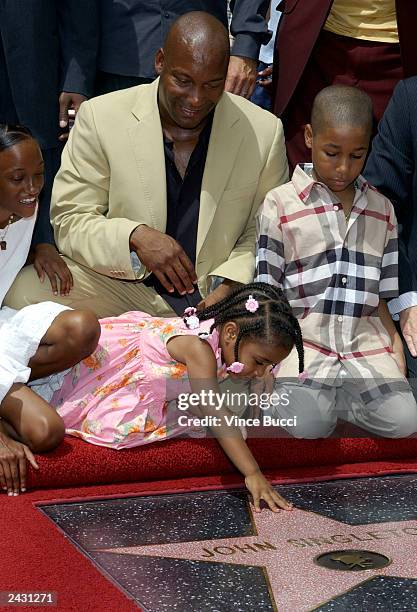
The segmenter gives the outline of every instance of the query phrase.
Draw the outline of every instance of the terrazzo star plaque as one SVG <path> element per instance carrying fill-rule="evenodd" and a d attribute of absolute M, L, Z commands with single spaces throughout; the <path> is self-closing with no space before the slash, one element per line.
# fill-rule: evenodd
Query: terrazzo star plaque
<path fill-rule="evenodd" d="M 245 493 L 221 491 L 115 499 L 79 503 L 46 505 L 41 508 L 84 552 L 145 610 L 158 612 L 174 610 L 268 611 L 349 610 L 357 605 L 367 609 L 417 609 L 417 476 L 383 477 L 278 487 L 280 492 L 297 506 L 294 511 L 275 514 L 265 509 L 259 514 L 252 512 Z"/>

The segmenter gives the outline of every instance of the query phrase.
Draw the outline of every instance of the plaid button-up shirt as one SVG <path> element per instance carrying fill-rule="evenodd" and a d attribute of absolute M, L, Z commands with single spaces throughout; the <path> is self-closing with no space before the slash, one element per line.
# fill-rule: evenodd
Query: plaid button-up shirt
<path fill-rule="evenodd" d="M 296 167 L 291 181 L 269 192 L 258 214 L 258 231 L 256 280 L 266 282 L 282 288 L 299 320 L 304 339 L 306 380 L 334 384 L 342 362 L 354 379 L 371 379 L 381 391 L 389 378 L 403 378 L 393 359 L 390 339 L 378 315 L 379 298 L 389 299 L 398 295 L 397 232 L 395 213 L 389 200 L 379 193 L 360 176 L 356 181 L 353 208 L 347 221 L 341 204 L 327 187 L 313 178 L 311 164 Z M 295 377 L 297 372 L 297 357 L 294 351 L 280 366 L 278 377 Z"/>

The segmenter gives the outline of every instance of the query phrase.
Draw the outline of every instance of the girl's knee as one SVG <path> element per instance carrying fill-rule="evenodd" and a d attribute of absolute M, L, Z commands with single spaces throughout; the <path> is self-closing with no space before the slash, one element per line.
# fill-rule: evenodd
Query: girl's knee
<path fill-rule="evenodd" d="M 53 415 L 47 416 L 41 415 L 32 425 L 30 430 L 26 435 L 26 440 L 28 445 L 33 452 L 45 452 L 55 449 L 63 440 L 65 433 L 65 428 L 63 420 L 57 413 Z"/>
<path fill-rule="evenodd" d="M 65 330 L 68 340 L 77 352 L 80 359 L 85 358 L 93 352 L 97 346 L 100 336 L 100 325 L 96 315 L 91 311 L 85 310 L 66 311 Z"/>

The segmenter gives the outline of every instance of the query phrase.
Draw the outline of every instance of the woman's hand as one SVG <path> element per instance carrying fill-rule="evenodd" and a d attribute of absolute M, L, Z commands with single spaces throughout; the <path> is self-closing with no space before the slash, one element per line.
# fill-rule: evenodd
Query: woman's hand
<path fill-rule="evenodd" d="M 53 294 L 58 296 L 58 289 L 57 276 L 60 282 L 60 290 L 59 292 L 61 296 L 67 296 L 73 286 L 73 279 L 70 271 L 65 261 L 59 254 L 54 245 L 45 243 L 36 245 L 34 252 L 34 265 L 41 283 L 44 283 L 45 275 L 49 278 L 51 285 Z"/>
<path fill-rule="evenodd" d="M 7 492 L 9 496 L 13 495 L 15 496 L 22 492 L 26 491 L 27 466 L 26 461 L 28 460 L 35 469 L 39 469 L 34 456 L 29 448 L 24 444 L 16 441 L 12 439 L 4 433 L 0 431 L 0 486 Z"/>
<path fill-rule="evenodd" d="M 286 510 L 292 510 L 293 508 L 292 504 L 286 501 L 282 496 L 277 493 L 265 478 L 259 470 L 253 474 L 246 476 L 245 481 L 246 486 L 252 496 L 255 512 L 260 512 L 260 501 L 262 498 L 273 512 L 278 512 L 280 508 Z"/>

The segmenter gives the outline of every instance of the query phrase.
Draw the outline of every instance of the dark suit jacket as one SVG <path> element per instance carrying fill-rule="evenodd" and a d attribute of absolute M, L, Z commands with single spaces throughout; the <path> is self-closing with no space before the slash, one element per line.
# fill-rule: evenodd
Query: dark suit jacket
<path fill-rule="evenodd" d="M 98 0 L 0 0 L 0 122 L 17 122 L 28 126 L 44 151 L 45 163 L 45 185 L 40 201 L 39 216 L 34 233 L 33 244 L 45 242 L 54 243 L 49 217 L 50 193 L 55 172 L 58 168 L 61 148 L 59 140 L 59 93 L 65 91 L 91 96 L 94 90 L 99 32 Z"/>
<path fill-rule="evenodd" d="M 155 78 L 154 61 L 155 53 L 163 44 L 169 28 L 177 17 L 187 12 L 195 10 L 210 12 L 227 26 L 227 0 L 100 0 L 101 16 L 101 37 L 99 61 L 100 70 L 115 74 L 147 78 Z M 236 39 L 233 48 L 232 54 L 257 59 L 261 44 L 268 42 L 270 36 L 265 18 L 269 5 L 269 0 L 232 0 L 233 16 L 231 30 Z"/>
<path fill-rule="evenodd" d="M 0 61 L 8 67 L 6 71 L 4 65 L 0 67 L 0 93 L 6 87 L 10 87 L 14 103 L 20 123 L 28 126 L 43 148 L 57 147 L 59 133 L 58 122 L 58 96 L 61 91 L 80 93 L 90 97 L 93 93 L 98 42 L 98 0 L 0 0 L 0 34 L 3 51 L 0 55 Z"/>
<path fill-rule="evenodd" d="M 333 0 L 284 0 L 278 8 L 283 11 L 279 26 L 276 42 L 274 65 L 275 67 L 273 89 L 274 95 L 274 111 L 277 116 L 281 116 L 288 104 L 302 75 L 311 53 L 332 6 Z M 417 74 L 417 39 L 415 28 L 417 21 L 417 2 L 413 0 L 396 0 L 398 30 L 405 78 Z"/>
<path fill-rule="evenodd" d="M 417 291 L 417 113 L 417 76 L 400 82 L 396 87 L 389 104 L 379 125 L 378 133 L 373 142 L 371 153 L 366 166 L 364 174 L 366 178 L 391 200 L 394 206 L 399 224 L 399 274 L 400 294 L 410 291 Z"/>

